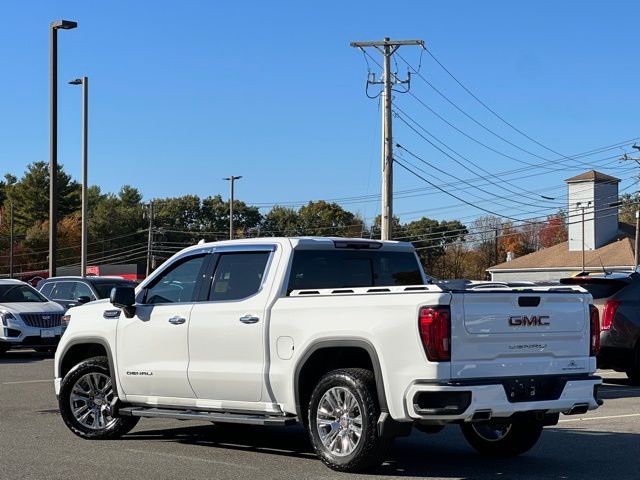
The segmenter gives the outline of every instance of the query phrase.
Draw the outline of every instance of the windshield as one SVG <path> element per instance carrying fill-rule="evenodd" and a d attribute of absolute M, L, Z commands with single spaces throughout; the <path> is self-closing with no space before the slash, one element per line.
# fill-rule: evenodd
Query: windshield
<path fill-rule="evenodd" d="M 114 287 L 129 286 L 134 288 L 138 285 L 134 282 L 118 280 L 114 280 L 112 281 L 104 281 L 92 282 L 92 285 L 96 291 L 100 299 L 109 298 L 111 291 Z"/>
<path fill-rule="evenodd" d="M 28 303 L 41 302 L 48 302 L 48 300 L 32 287 L 24 284 L 10 284 L 8 285 L 0 285 L 0 303 L 15 303 L 24 302 Z"/>

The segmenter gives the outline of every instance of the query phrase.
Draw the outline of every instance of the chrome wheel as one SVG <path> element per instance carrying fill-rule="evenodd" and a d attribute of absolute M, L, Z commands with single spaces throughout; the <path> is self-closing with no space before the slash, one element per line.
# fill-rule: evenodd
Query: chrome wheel
<path fill-rule="evenodd" d="M 110 377 L 102 373 L 93 372 L 80 377 L 73 386 L 70 397 L 70 404 L 73 415 L 80 424 L 85 427 L 94 430 L 98 430 L 107 428 L 113 424 L 116 420 L 112 415 L 112 404 L 114 397 L 112 382 Z"/>
<path fill-rule="evenodd" d="M 505 424 L 491 423 L 489 424 L 472 424 L 472 427 L 476 434 L 486 441 L 491 442 L 496 442 L 502 440 L 511 430 L 512 424 Z"/>
<path fill-rule="evenodd" d="M 346 456 L 352 453 L 359 444 L 362 433 L 362 409 L 354 395 L 344 387 L 333 387 L 323 395 L 318 405 L 316 415 L 316 425 L 318 434 L 323 445 L 329 450 L 332 455 L 341 456 Z"/>

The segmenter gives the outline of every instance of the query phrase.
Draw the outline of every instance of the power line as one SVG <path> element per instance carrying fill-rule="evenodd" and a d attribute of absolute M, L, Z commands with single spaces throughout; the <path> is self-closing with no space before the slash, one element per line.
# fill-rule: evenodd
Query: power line
<path fill-rule="evenodd" d="M 482 167 L 478 164 L 457 152 L 418 124 L 423 131 L 424 131 L 439 143 L 459 157 L 475 167 L 475 168 L 500 181 L 519 189 L 522 192 L 528 195 L 535 195 L 537 200 L 544 199 L 542 200 L 553 201 L 554 199 L 545 197 L 541 195 L 536 195 L 531 192 L 522 189 L 507 180 L 501 179 Z M 475 171 L 440 148 L 423 135 L 407 122 L 401 115 L 404 115 L 415 123 L 415 120 L 414 120 L 399 109 L 397 110 L 402 113 L 398 115 L 398 119 L 402 122 L 421 138 L 439 151 L 474 175 L 481 178 Z M 512 193 L 518 193 L 487 178 L 482 178 L 495 186 Z M 517 201 L 517 202 L 525 205 L 529 205 L 531 204 Z"/>
<path fill-rule="evenodd" d="M 527 134 L 512 124 L 490 107 L 473 93 L 441 63 L 429 49 L 425 47 L 426 51 L 441 68 L 461 87 L 473 98 L 496 117 L 508 126 L 532 142 L 553 153 L 562 156 L 560 153 L 550 148 Z M 402 59 L 402 60 L 406 63 L 406 60 Z"/>

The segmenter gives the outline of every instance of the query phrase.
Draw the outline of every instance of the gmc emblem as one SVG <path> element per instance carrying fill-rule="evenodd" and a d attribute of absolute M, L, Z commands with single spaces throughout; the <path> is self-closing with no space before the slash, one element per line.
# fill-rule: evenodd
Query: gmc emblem
<path fill-rule="evenodd" d="M 545 315 L 536 316 L 536 315 L 530 317 L 522 315 L 523 316 L 509 316 L 508 321 L 509 326 L 550 326 L 549 316 Z"/>

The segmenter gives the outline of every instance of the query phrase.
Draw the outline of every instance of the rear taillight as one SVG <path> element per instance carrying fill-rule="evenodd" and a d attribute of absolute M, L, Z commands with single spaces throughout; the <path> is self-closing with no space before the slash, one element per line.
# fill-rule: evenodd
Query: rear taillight
<path fill-rule="evenodd" d="M 600 347 L 600 329 L 599 312 L 597 308 L 593 305 L 589 305 L 590 311 L 590 356 L 595 356 L 599 353 Z"/>
<path fill-rule="evenodd" d="M 603 316 L 602 321 L 602 330 L 610 330 L 612 327 L 613 321 L 621 301 L 615 300 L 608 300 L 604 308 Z"/>
<path fill-rule="evenodd" d="M 420 310 L 419 319 L 419 330 L 421 338 L 428 360 L 433 361 L 450 361 L 451 357 L 451 352 L 450 347 L 451 343 L 450 334 L 450 310 L 448 306 L 444 307 L 425 307 Z"/>

